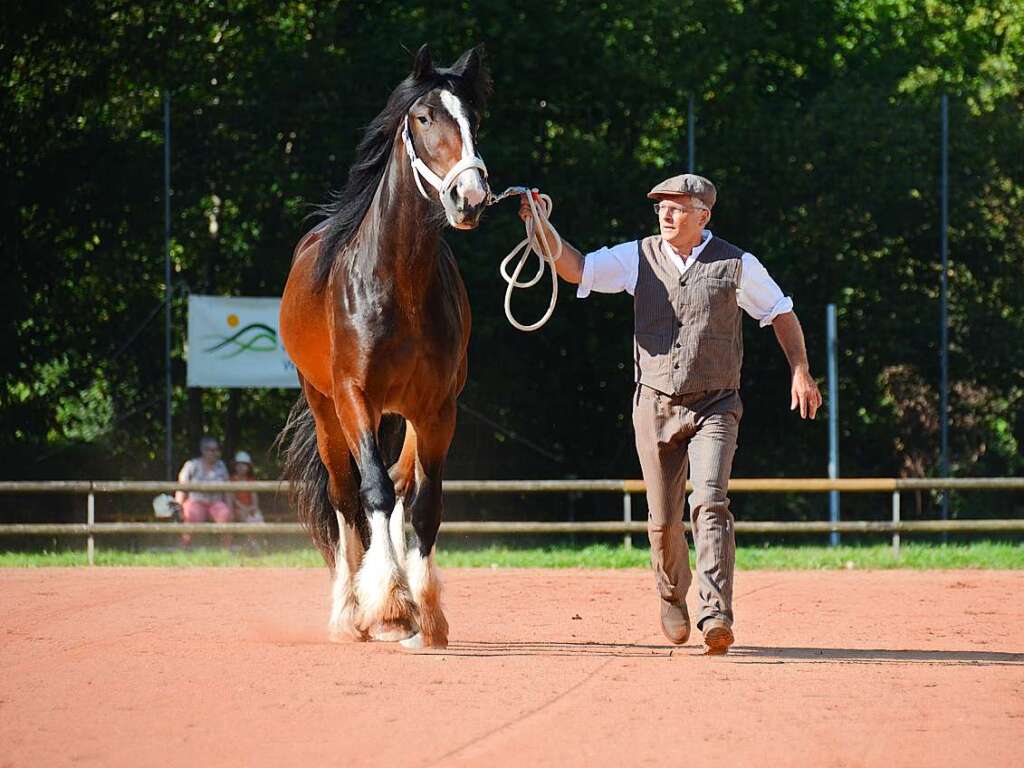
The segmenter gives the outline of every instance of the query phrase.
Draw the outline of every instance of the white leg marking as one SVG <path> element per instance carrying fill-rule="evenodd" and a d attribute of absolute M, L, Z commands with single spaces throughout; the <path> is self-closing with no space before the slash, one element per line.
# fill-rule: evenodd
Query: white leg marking
<path fill-rule="evenodd" d="M 396 560 L 400 563 L 405 560 L 406 554 L 406 545 L 405 527 L 404 502 L 400 499 L 396 501 L 395 507 L 392 513 L 389 525 L 389 535 L 395 552 Z"/>
<path fill-rule="evenodd" d="M 387 623 L 412 619 L 413 607 L 404 575 L 398 566 L 389 533 L 388 518 L 384 511 L 373 511 L 370 516 L 371 544 L 363 559 L 363 564 L 356 576 L 355 587 L 361 614 L 360 626 L 365 630 L 382 621 Z"/>
<path fill-rule="evenodd" d="M 410 551 L 407 558 L 406 569 L 411 593 L 417 602 L 421 601 L 430 576 L 430 571 L 433 564 L 433 550 L 428 558 L 424 559 L 417 547 Z"/>
<path fill-rule="evenodd" d="M 363 546 L 357 531 L 347 524 L 340 512 L 336 512 L 339 526 L 339 539 L 335 567 L 335 574 L 332 590 L 332 608 L 329 621 L 329 635 L 331 640 L 336 642 L 346 640 L 366 640 L 366 634 L 357 627 L 358 613 L 358 605 L 356 596 L 353 590 L 352 578 L 359 566 L 363 555 Z"/>
<path fill-rule="evenodd" d="M 423 615 L 422 612 L 425 608 L 422 600 L 424 588 L 428 578 L 428 571 L 429 565 L 428 561 L 423 559 L 417 546 L 408 553 L 406 564 L 406 570 L 410 589 L 413 599 L 421 609 L 421 619 Z M 421 631 L 401 642 L 406 649 L 421 649 L 424 645 L 424 639 Z"/>
<path fill-rule="evenodd" d="M 403 643 L 406 647 L 417 648 L 426 645 L 438 647 L 446 647 L 448 639 L 448 625 L 441 606 L 441 583 L 440 574 L 435 562 L 435 552 L 433 548 L 428 557 L 424 559 L 417 547 L 409 552 L 407 560 L 407 571 L 411 595 L 419 610 L 419 619 L 420 633 Z"/>

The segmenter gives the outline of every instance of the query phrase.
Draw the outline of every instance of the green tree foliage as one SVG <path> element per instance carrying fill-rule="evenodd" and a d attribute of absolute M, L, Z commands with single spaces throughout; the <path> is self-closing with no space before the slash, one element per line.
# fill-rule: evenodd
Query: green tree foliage
<path fill-rule="evenodd" d="M 643 194 L 659 179 L 686 168 L 687 99 L 696 98 L 696 167 L 720 186 L 713 230 L 757 254 L 793 299 L 807 333 L 814 372 L 824 375 L 824 305 L 839 304 L 843 472 L 848 475 L 935 472 L 934 430 L 914 428 L 912 400 L 932 403 L 938 383 L 939 97 L 946 92 L 951 102 L 951 330 L 955 423 L 974 432 L 957 440 L 956 470 L 962 475 L 1019 472 L 1024 328 L 1024 156 L 1022 78 L 1024 23 L 1018 0 L 882 0 L 601 3 L 537 2 L 445 3 L 321 2 L 137 3 L 108 1 L 83 4 L 14 2 L 0 35 L 0 152 L 5 190 L 1 244 L 12 270 L 0 288 L 0 311 L 7 341 L 0 390 L 0 448 L 7 477 L 162 474 L 162 91 L 171 91 L 173 108 L 173 259 L 176 287 L 200 292 L 277 295 L 313 206 L 342 184 L 359 133 L 409 67 L 409 51 L 427 40 L 442 63 L 479 41 L 487 46 L 496 89 L 480 138 L 495 188 L 525 182 L 552 194 L 558 231 L 583 250 L 646 235 L 657 228 Z M 539 334 L 519 334 L 503 320 L 497 262 L 522 235 L 513 203 L 504 203 L 474 233 L 449 233 L 470 289 L 475 316 L 470 379 L 450 476 L 636 476 L 630 422 L 632 306 L 627 295 L 575 301 L 564 285 L 555 320 Z M 736 475 L 822 475 L 827 463 L 825 421 L 799 425 L 788 408 L 788 370 L 771 334 L 748 322 L 743 391 L 747 404 Z M 239 439 L 258 450 L 268 445 L 294 393 L 186 393 L 182 347 L 184 291 L 175 297 L 176 462 L 200 429 L 223 434 L 236 419 Z M 544 296 L 515 299 L 524 317 L 543 308 Z"/>

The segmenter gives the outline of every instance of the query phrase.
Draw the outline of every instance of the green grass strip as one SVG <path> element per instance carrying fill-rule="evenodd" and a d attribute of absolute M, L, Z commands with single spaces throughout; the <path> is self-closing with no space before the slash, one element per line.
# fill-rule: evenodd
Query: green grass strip
<path fill-rule="evenodd" d="M 737 568 L 744 570 L 927 569 L 1024 569 L 1024 543 L 975 542 L 949 545 L 905 544 L 899 559 L 894 557 L 890 546 L 796 547 L 779 546 L 761 547 L 741 547 L 737 552 Z M 573 548 L 565 547 L 519 549 L 500 547 L 466 550 L 442 550 L 437 557 L 441 567 L 492 568 L 647 568 L 649 551 L 641 548 L 629 550 L 607 544 Z M 106 550 L 99 547 L 94 561 L 100 566 L 125 567 L 323 567 L 320 555 L 310 548 L 258 553 L 211 548 L 142 551 Z M 84 550 L 57 552 L 0 552 L 0 567 L 66 567 L 87 565 Z"/>

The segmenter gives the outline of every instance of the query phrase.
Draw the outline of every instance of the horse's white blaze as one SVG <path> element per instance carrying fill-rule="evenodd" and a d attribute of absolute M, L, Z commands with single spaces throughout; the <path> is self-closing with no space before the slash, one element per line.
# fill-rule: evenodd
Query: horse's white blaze
<path fill-rule="evenodd" d="M 363 564 L 355 578 L 355 589 L 362 617 L 363 628 L 368 629 L 383 618 L 385 614 L 398 607 L 390 602 L 401 596 L 408 600 L 405 584 L 397 562 L 389 533 L 388 515 L 382 511 L 373 511 L 370 516 L 371 544 L 363 559 Z"/>
<path fill-rule="evenodd" d="M 462 104 L 458 97 L 449 90 L 441 90 L 440 95 L 442 103 L 459 126 L 462 140 L 462 159 L 468 159 L 476 156 L 469 122 Z M 456 191 L 472 206 L 479 206 L 486 197 L 486 184 L 481 173 L 478 169 L 470 169 L 460 175 L 456 183 Z"/>
<path fill-rule="evenodd" d="M 364 635 L 357 627 L 358 600 L 353 590 L 352 577 L 359 567 L 363 554 L 363 545 L 358 533 L 355 529 L 347 524 L 342 514 L 336 511 L 339 528 L 339 537 L 335 568 L 335 576 L 332 588 L 332 608 L 329 621 L 329 632 L 332 640 L 353 639 L 361 639 Z"/>

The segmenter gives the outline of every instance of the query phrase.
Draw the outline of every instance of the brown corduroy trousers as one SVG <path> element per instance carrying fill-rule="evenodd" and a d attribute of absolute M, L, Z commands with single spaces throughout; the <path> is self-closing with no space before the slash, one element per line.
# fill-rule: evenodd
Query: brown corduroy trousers
<path fill-rule="evenodd" d="M 699 606 L 696 616 L 697 628 L 708 618 L 718 618 L 733 624 L 732 598 L 735 555 L 734 521 L 726 495 L 743 407 L 738 393 L 734 388 L 671 396 L 638 384 L 633 411 L 637 450 L 647 490 L 649 535 L 652 564 L 661 600 L 683 605 L 692 579 L 682 519 L 687 467 L 694 488 L 689 498 L 692 530 L 696 552 Z"/>

